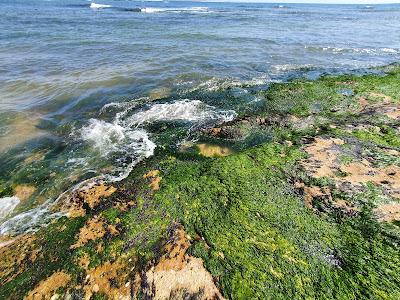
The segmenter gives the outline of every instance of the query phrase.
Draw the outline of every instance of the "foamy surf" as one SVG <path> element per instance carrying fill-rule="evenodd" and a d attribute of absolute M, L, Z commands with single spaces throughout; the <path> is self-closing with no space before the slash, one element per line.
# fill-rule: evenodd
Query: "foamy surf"
<path fill-rule="evenodd" d="M 112 123 L 109 123 L 102 120 L 94 119 L 90 119 L 89 124 L 81 129 L 81 135 L 82 139 L 92 144 L 94 148 L 98 149 L 103 157 L 113 152 L 119 152 L 132 151 L 137 153 L 146 157 L 151 156 L 156 145 L 150 141 L 148 133 L 142 129 L 132 129 L 123 127 L 116 122 Z"/>
<path fill-rule="evenodd" d="M 311 51 L 320 52 L 325 52 L 335 54 L 357 53 L 358 54 L 380 55 L 389 54 L 396 54 L 400 53 L 400 49 L 384 47 L 380 48 L 352 48 L 338 47 L 324 46 L 326 47 L 318 46 L 305 46 L 304 48 Z"/>
<path fill-rule="evenodd" d="M 67 213 L 59 210 L 63 203 L 67 201 L 72 194 L 77 190 L 89 187 L 95 183 L 107 183 L 120 181 L 124 179 L 129 175 L 133 168 L 139 161 L 152 155 L 156 146 L 150 139 L 146 131 L 141 129 L 136 129 L 124 128 L 119 125 L 95 119 L 90 119 L 87 124 L 80 129 L 79 134 L 79 139 L 88 144 L 97 152 L 98 152 L 104 161 L 111 161 L 112 167 L 109 171 L 80 182 L 62 193 L 56 199 L 50 198 L 44 203 L 34 208 L 11 217 L 7 220 L 8 217 L 19 203 L 19 199 L 15 197 L 0 198 L 0 220 L 7 219 L 0 226 L 0 235 L 16 235 L 36 231 L 44 226 L 46 226 L 53 220 L 66 215 Z M 67 160 L 66 165 L 79 165 L 91 167 L 96 157 L 90 157 L 94 154 L 89 151 L 87 157 L 73 157 Z M 92 169 L 94 174 L 99 171 Z"/>
<path fill-rule="evenodd" d="M 62 201 L 66 201 L 75 191 L 92 185 L 96 182 L 103 180 L 100 178 L 93 178 L 81 182 L 60 194 L 56 199 L 50 199 L 36 207 L 16 215 L 2 223 L 0 226 L 0 236 L 3 235 L 13 236 L 26 233 L 35 232 L 44 226 L 48 225 L 53 220 L 67 215 L 67 213 L 56 208 Z"/>

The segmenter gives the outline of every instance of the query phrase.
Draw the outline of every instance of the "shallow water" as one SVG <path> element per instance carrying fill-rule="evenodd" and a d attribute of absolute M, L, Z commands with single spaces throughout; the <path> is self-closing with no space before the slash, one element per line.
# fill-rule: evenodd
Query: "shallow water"
<path fill-rule="evenodd" d="M 95 4 L 83 0 L 51 1 L 2 0 L 0 4 L 0 178 L 3 185 L 26 183 L 39 187 L 29 200 L 17 205 L 14 215 L 26 211 L 0 227 L 1 233 L 10 233 L 26 230 L 35 223 L 45 220 L 49 210 L 60 194 L 92 178 L 109 181 L 122 180 L 138 161 L 152 155 L 161 140 L 160 129 L 166 126 L 188 131 L 233 119 L 237 115 L 256 106 L 259 100 L 252 90 L 266 87 L 270 81 L 283 80 L 300 73 L 313 78 L 325 72 L 334 73 L 355 70 L 359 72 L 371 67 L 400 61 L 400 5 L 379 5 L 368 7 L 361 5 L 303 5 L 245 4 L 176 2 L 95 1 Z"/>

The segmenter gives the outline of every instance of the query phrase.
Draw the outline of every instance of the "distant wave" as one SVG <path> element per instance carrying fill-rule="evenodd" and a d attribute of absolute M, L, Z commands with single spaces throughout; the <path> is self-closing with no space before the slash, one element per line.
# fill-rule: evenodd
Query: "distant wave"
<path fill-rule="evenodd" d="M 305 49 L 307 49 L 311 51 L 321 52 L 340 53 L 351 53 L 372 54 L 400 54 L 400 49 L 390 48 L 387 47 L 383 48 L 350 48 L 338 47 L 334 47 L 326 46 L 328 47 L 316 46 L 305 46 Z"/>
<path fill-rule="evenodd" d="M 95 9 L 109 8 L 113 6 L 105 4 L 99 4 L 92 2 L 90 6 L 90 8 Z"/>
<path fill-rule="evenodd" d="M 273 7 L 273 8 L 277 9 L 290 8 L 288 6 L 284 5 L 276 5 L 274 6 Z"/>
<path fill-rule="evenodd" d="M 151 7 L 141 8 L 141 12 L 146 13 L 153 13 L 172 12 L 178 13 L 187 12 L 200 12 L 198 13 L 210 12 L 209 8 L 207 7 L 194 7 L 174 8 L 159 8 Z"/>
<path fill-rule="evenodd" d="M 311 64 L 305 64 L 301 65 L 297 64 L 283 64 L 281 65 L 276 65 L 272 66 L 272 68 L 273 70 L 281 73 L 295 71 L 307 71 L 311 70 L 315 68 L 315 66 Z"/>

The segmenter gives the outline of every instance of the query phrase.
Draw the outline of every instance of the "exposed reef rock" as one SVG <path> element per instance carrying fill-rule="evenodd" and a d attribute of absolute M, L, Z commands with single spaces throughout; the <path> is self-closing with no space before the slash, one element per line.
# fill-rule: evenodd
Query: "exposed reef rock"
<path fill-rule="evenodd" d="M 212 277 L 204 267 L 201 259 L 187 254 L 190 244 L 186 234 L 181 226 L 177 226 L 171 238 L 163 249 L 167 252 L 160 259 L 158 263 L 146 272 L 146 284 L 148 287 L 145 292 L 149 298 L 162 300 L 169 299 L 205 299 L 209 300 L 220 299 L 224 299 L 215 285 Z"/>

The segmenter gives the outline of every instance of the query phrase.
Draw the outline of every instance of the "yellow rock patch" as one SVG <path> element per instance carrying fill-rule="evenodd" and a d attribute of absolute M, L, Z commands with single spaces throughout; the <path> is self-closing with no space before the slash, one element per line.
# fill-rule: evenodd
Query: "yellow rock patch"
<path fill-rule="evenodd" d="M 144 175 L 143 176 L 144 179 L 148 179 L 149 178 L 151 180 L 149 186 L 153 191 L 159 190 L 162 177 L 159 176 L 160 172 L 159 170 L 152 170 L 150 171 Z"/>
<path fill-rule="evenodd" d="M 200 154 L 206 157 L 222 157 L 227 156 L 233 153 L 233 151 L 231 148 L 227 147 L 220 146 L 216 145 L 208 144 L 202 143 L 204 144 L 198 144 L 197 146 L 199 150 Z"/>
<path fill-rule="evenodd" d="M 29 185 L 19 185 L 14 188 L 15 196 L 19 198 L 21 201 L 25 201 L 36 191 L 36 187 Z"/>
<path fill-rule="evenodd" d="M 394 202 L 392 203 L 385 204 L 378 206 L 378 207 L 375 211 L 378 215 L 380 221 L 390 222 L 393 221 L 400 221 L 400 202 Z"/>
<path fill-rule="evenodd" d="M 336 169 L 336 162 L 339 152 L 337 146 L 345 144 L 343 140 L 335 138 L 326 139 L 320 138 L 315 138 L 313 143 L 307 146 L 303 149 L 312 157 L 302 162 L 302 165 L 311 173 L 313 177 L 319 178 L 324 177 L 334 177 L 334 173 Z"/>
<path fill-rule="evenodd" d="M 339 146 L 344 144 L 343 140 L 330 138 L 331 139 L 315 138 L 313 142 L 303 148 L 310 156 L 310 157 L 301 163 L 310 176 L 316 178 L 327 177 L 333 179 L 338 187 L 351 186 L 360 188 L 363 184 L 370 183 L 381 186 L 387 195 L 400 199 L 400 167 L 393 165 L 382 167 L 375 167 L 372 163 L 365 159 L 344 164 L 340 163 L 338 157 L 342 152 Z M 397 214 L 397 206 L 390 205 L 381 207 L 379 211 L 381 215 L 380 220 L 394 219 Z M 320 188 L 310 187 L 305 187 L 305 198 L 307 206 L 311 206 L 311 201 L 314 196 L 320 196 L 324 193 Z M 336 203 L 338 207 L 345 206 L 353 211 L 356 209 L 343 203 Z M 398 151 L 392 150 L 392 154 Z M 340 176 L 337 172 L 342 174 Z"/>
<path fill-rule="evenodd" d="M 89 269 L 87 271 L 87 275 L 83 286 L 84 294 L 85 294 L 84 299 L 89 300 L 96 293 L 100 293 L 106 295 L 110 299 L 131 299 L 130 272 L 129 266 L 123 260 L 119 260 L 115 262 L 107 262 L 95 268 Z"/>

